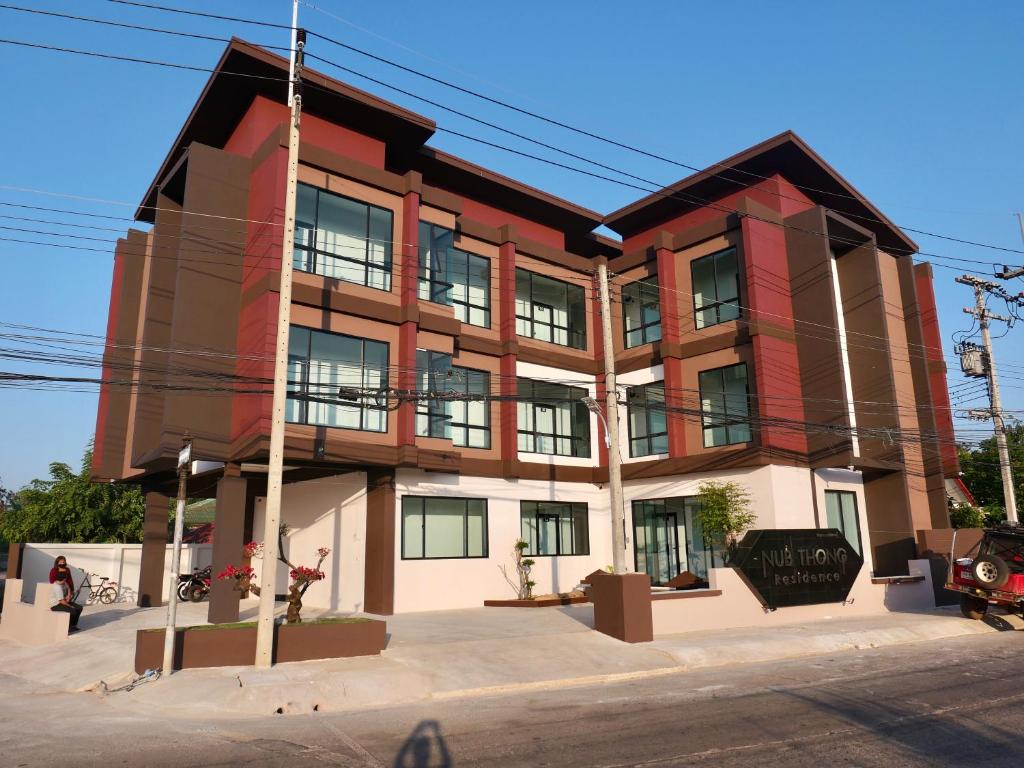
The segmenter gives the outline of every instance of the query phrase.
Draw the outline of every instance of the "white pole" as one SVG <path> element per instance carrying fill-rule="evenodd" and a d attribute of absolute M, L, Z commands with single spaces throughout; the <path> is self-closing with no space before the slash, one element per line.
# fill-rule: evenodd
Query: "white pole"
<path fill-rule="evenodd" d="M 599 295 L 600 299 L 606 395 L 606 428 L 610 444 L 608 450 L 609 480 L 612 534 L 612 557 L 613 573 L 618 574 L 626 573 L 625 558 L 624 513 L 619 444 L 618 394 L 616 384 L 614 349 L 612 334 L 607 268 L 603 262 L 598 264 Z"/>
<path fill-rule="evenodd" d="M 173 674 L 173 660 L 176 629 L 177 587 L 180 564 L 187 490 L 187 479 L 191 458 L 191 441 L 186 440 L 179 454 L 178 465 L 178 485 L 171 567 L 169 578 L 168 606 L 165 633 L 162 673 L 165 677 Z"/>
<path fill-rule="evenodd" d="M 260 579 L 261 592 L 258 613 L 255 664 L 256 668 L 270 668 L 273 657 L 273 630 L 275 602 L 282 485 L 285 418 L 287 395 L 288 356 L 296 203 L 301 97 L 295 86 L 301 66 L 300 50 L 305 41 L 298 31 L 298 0 L 293 0 L 289 95 L 290 119 L 279 304 L 275 356 L 270 449 L 263 539 L 264 549 Z"/>

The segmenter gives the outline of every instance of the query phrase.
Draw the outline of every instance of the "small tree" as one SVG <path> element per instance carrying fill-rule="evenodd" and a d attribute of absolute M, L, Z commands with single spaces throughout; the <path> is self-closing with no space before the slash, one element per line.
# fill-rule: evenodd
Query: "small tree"
<path fill-rule="evenodd" d="M 532 590 L 536 583 L 530 579 L 531 568 L 535 563 L 533 559 L 523 557 L 524 550 L 528 547 L 528 543 L 520 538 L 515 542 L 512 554 L 513 555 L 518 584 L 510 578 L 504 565 L 499 567 L 505 579 L 517 592 L 518 599 L 525 600 L 533 600 Z"/>
<path fill-rule="evenodd" d="M 982 528 L 985 524 L 985 512 L 980 508 L 967 504 L 952 504 L 950 507 L 950 523 L 952 527 L 957 529 L 970 528 Z"/>
<path fill-rule="evenodd" d="M 753 526 L 758 516 L 750 510 L 750 494 L 746 489 L 734 482 L 704 481 L 698 487 L 697 498 L 699 502 L 698 517 L 701 523 L 704 542 L 710 547 L 717 544 L 725 546 L 727 560 L 731 558 L 736 545 L 743 533 Z"/>

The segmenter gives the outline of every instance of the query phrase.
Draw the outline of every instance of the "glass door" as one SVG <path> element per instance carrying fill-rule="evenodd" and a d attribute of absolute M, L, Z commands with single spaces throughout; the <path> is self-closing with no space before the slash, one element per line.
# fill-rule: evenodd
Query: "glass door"
<path fill-rule="evenodd" d="M 634 504 L 634 537 L 637 571 L 646 573 L 651 576 L 652 585 L 663 585 L 680 573 L 678 538 L 678 522 L 675 512 L 666 512 L 663 504 L 638 502 Z"/>

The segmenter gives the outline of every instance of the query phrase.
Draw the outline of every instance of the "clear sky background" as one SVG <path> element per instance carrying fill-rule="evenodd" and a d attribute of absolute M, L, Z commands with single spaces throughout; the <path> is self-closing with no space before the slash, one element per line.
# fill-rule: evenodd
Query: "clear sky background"
<path fill-rule="evenodd" d="M 1024 5 L 1018 2 L 778 2 L 511 2 L 507 3 L 310 0 L 347 23 L 302 6 L 301 25 L 414 67 L 691 165 L 703 167 L 789 128 L 796 131 L 897 224 L 1016 249 L 1024 248 L 1013 212 L 1024 209 L 1024 102 L 1022 96 Z M 92 203 L 0 188 L 0 201 L 130 217 L 206 81 L 207 75 L 0 45 L 0 184 L 125 202 Z M 3 264 L 0 321 L 103 334 L 110 289 L 112 245 L 0 230 L 6 236 L 97 246 L 108 252 L 72 251 L 0 241 Z M 55 459 L 76 465 L 95 428 L 96 392 L 42 392 L 0 388 L 0 482 L 14 489 L 45 473 Z M 664 184 L 688 172 L 528 120 L 313 39 L 309 51 L 492 121 Z M 210 67 L 216 63 L 223 45 L 0 10 L 0 37 Z M 431 144 L 598 211 L 609 212 L 641 196 L 636 190 L 583 177 L 439 133 Z M 25 6 L 286 46 L 288 32 L 143 10 L 100 0 L 21 2 Z M 533 152 L 538 149 L 325 66 L 324 71 L 435 119 L 439 124 Z M 969 325 L 960 308 L 972 300 L 969 289 L 952 283 L 959 271 L 937 267 L 935 284 L 947 357 L 952 357 L 950 334 Z M 996 342 L 1008 408 L 1024 409 L 1024 326 Z M 289 23 L 290 0 L 229 1 L 163 0 L 162 4 Z M 1024 257 L 913 234 L 923 251 L 988 262 L 1024 263 Z M 96 371 L 0 360 L 0 370 L 95 376 Z M 0 225 L 55 230 L 54 226 L 0 219 Z M 115 232 L 68 230 L 78 234 L 113 239 Z M 957 389 L 965 382 L 954 365 L 948 381 Z M 34 215 L 0 205 L 0 215 Z"/>

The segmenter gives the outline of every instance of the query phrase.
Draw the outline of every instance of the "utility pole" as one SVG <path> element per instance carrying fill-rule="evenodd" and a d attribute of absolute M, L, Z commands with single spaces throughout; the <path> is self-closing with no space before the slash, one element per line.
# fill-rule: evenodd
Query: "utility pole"
<path fill-rule="evenodd" d="M 293 0 L 289 90 L 290 122 L 278 316 L 275 353 L 271 432 L 263 540 L 264 550 L 260 581 L 261 590 L 258 614 L 255 664 L 256 668 L 270 668 L 273 656 L 273 633 L 276 587 L 276 573 L 279 550 L 285 419 L 287 388 L 289 333 L 291 304 L 301 106 L 301 76 L 306 31 L 298 29 L 298 0 Z"/>
<path fill-rule="evenodd" d="M 993 422 L 1000 464 L 1007 519 L 1010 524 L 1017 524 L 1018 520 L 1013 479 L 1002 411 L 1000 393 L 989 327 L 989 319 L 1009 323 L 1011 319 L 988 311 L 985 306 L 987 290 L 999 289 L 998 285 L 973 276 L 965 275 L 956 279 L 958 283 L 973 286 L 976 304 L 974 308 L 964 308 L 964 312 L 975 317 L 979 322 L 985 354 L 984 364 L 988 382 L 991 418 Z"/>
<path fill-rule="evenodd" d="M 177 589 L 180 566 L 185 510 L 187 497 L 187 481 L 191 459 L 192 442 L 186 437 L 179 452 L 177 469 L 178 477 L 178 486 L 175 519 L 171 569 L 169 577 L 169 591 L 162 670 L 164 677 L 173 674 L 173 660 L 176 630 Z"/>
<path fill-rule="evenodd" d="M 601 316 L 606 397 L 606 410 L 605 425 L 608 442 L 609 483 L 612 531 L 612 561 L 614 574 L 626 573 L 625 558 L 624 505 L 623 500 L 619 441 L 618 394 L 616 384 L 615 363 L 607 269 L 606 263 L 598 263 L 598 282 Z M 590 410 L 601 415 L 597 402 L 588 397 L 585 401 Z"/>

